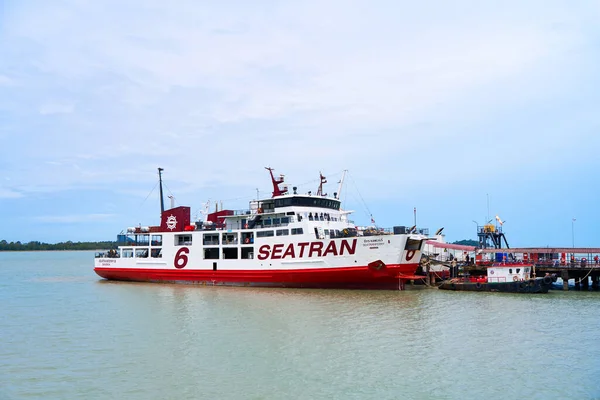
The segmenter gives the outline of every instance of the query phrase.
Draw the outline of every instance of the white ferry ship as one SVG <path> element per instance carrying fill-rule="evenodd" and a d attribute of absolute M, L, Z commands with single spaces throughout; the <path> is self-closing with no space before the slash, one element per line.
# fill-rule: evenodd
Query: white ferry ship
<path fill-rule="evenodd" d="M 161 226 L 127 228 L 127 234 L 118 235 L 118 249 L 96 254 L 94 271 L 100 276 L 110 280 L 183 283 L 213 285 L 314 288 L 389 289 L 402 290 L 407 280 L 423 278 L 415 275 L 427 237 L 410 229 L 398 226 L 391 230 L 373 228 L 359 229 L 348 217 L 351 212 L 342 210 L 338 193 L 328 197 L 321 189 L 326 181 L 323 175 L 317 193 L 298 194 L 295 186 L 290 194 L 282 176 L 275 178 L 272 169 L 268 167 L 273 185 L 272 198 L 251 201 L 248 210 L 218 210 L 207 215 L 205 221 L 190 223 L 190 207 L 180 206 L 165 210 L 163 201 L 161 168 L 159 168 L 161 207 Z"/>

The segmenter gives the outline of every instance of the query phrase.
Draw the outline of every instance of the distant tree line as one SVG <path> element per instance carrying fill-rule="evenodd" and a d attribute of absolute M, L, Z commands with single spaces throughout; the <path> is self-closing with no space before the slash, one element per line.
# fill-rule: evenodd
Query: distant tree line
<path fill-rule="evenodd" d="M 80 250 L 117 249 L 117 243 L 113 241 L 91 242 L 75 242 L 69 241 L 65 242 L 61 242 L 54 244 L 50 244 L 37 241 L 33 241 L 26 243 L 21 243 L 20 241 L 14 242 L 8 242 L 5 240 L 0 240 L 0 251 L 37 251 L 60 250 Z"/>
<path fill-rule="evenodd" d="M 456 241 L 451 244 L 455 244 L 460 245 L 473 246 L 477 247 L 479 246 L 479 242 L 475 240 L 459 240 L 461 241 Z"/>
<path fill-rule="evenodd" d="M 15 242 L 8 242 L 5 240 L 0 240 L 0 251 L 38 251 L 61 250 L 101 250 L 116 249 L 117 247 L 117 242 L 112 241 L 90 242 L 75 242 L 69 241 L 65 242 L 61 242 L 54 244 L 50 244 L 37 241 L 32 241 L 27 243 Z M 478 246 L 480 242 L 473 240 L 462 240 L 453 242 L 453 244 L 472 246 Z"/>

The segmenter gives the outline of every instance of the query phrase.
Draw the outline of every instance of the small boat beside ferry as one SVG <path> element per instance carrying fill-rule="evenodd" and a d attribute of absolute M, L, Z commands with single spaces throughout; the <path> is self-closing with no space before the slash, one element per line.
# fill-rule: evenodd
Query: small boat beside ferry
<path fill-rule="evenodd" d="M 496 292 L 517 293 L 547 293 L 552 286 L 555 278 L 551 276 L 537 277 L 533 277 L 533 264 L 527 264 L 519 263 L 507 264 L 503 263 L 501 264 L 494 264 L 486 267 L 487 271 L 487 275 L 454 278 L 444 281 L 439 285 L 439 289 L 445 290 L 466 291 Z"/>
<path fill-rule="evenodd" d="M 207 215 L 204 221 L 191 222 L 189 207 L 182 206 L 165 209 L 162 197 L 162 169 L 158 168 L 161 203 L 161 223 L 157 226 L 127 228 L 127 233 L 118 235 L 118 248 L 96 254 L 94 271 L 101 277 L 109 280 L 180 283 L 207 285 L 310 288 L 383 289 L 403 290 L 406 281 L 423 278 L 415 274 L 427 237 L 423 234 L 398 226 L 393 229 L 359 228 L 349 218 L 351 211 L 343 210 L 338 193 L 329 196 L 323 192 L 324 176 L 320 176 L 321 182 L 316 193 L 299 194 L 296 187 L 290 193 L 282 175 L 276 178 L 268 167 L 273 187 L 272 197 L 250 201 L 249 209 L 239 210 L 220 209 Z"/>

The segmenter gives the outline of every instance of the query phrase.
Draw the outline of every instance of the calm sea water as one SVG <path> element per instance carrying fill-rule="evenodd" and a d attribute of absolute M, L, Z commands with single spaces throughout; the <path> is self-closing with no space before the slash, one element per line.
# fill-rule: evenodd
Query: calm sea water
<path fill-rule="evenodd" d="M 409 290 L 402 292 L 193 287 L 184 285 L 117 283 L 100 280 L 92 271 L 93 252 L 36 252 L 28 253 L 0 253 L 0 399 L 436 399 L 515 399 L 519 398 L 580 399 L 600 398 L 600 293 L 554 291 L 544 296 L 447 292 L 435 290 Z"/>

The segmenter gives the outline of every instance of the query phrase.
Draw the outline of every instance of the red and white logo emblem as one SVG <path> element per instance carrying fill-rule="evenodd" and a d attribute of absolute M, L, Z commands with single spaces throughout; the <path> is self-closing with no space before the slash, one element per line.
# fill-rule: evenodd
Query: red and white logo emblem
<path fill-rule="evenodd" d="M 175 216 L 172 215 L 168 217 L 166 222 L 167 226 L 168 229 L 171 230 L 175 229 L 177 224 L 177 221 Z"/>

